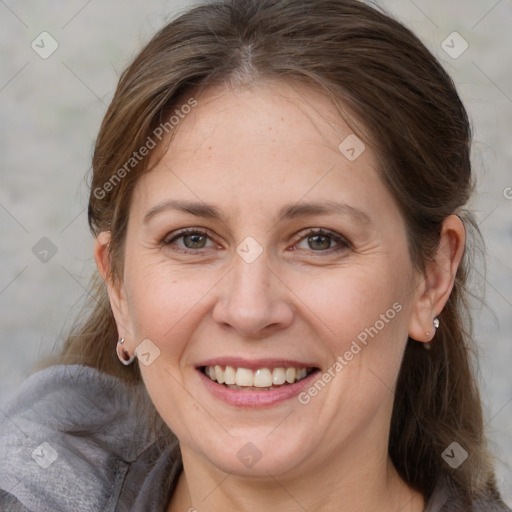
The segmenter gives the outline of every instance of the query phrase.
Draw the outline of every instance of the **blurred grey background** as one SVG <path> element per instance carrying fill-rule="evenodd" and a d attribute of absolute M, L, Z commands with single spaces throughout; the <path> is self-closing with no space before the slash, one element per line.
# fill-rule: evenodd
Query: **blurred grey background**
<path fill-rule="evenodd" d="M 0 343 L 0 407 L 14 393 L 37 359 L 55 349 L 67 332 L 85 294 L 89 275 L 93 271 L 92 240 L 86 224 L 87 180 L 93 143 L 120 72 L 159 27 L 191 5 L 191 1 L 137 0 L 126 2 L 118 0 L 73 0 L 65 2 L 54 0 L 0 0 Z M 411 28 L 439 58 L 456 83 L 472 119 L 475 136 L 473 159 L 478 180 L 477 193 L 472 204 L 487 245 L 487 271 L 482 264 L 477 268 L 476 293 L 485 292 L 485 305 L 475 303 L 475 327 L 480 350 L 480 373 L 487 425 L 492 447 L 498 457 L 498 480 L 507 503 L 512 506 L 512 141 L 512 0 L 390 0 L 374 2 Z"/>

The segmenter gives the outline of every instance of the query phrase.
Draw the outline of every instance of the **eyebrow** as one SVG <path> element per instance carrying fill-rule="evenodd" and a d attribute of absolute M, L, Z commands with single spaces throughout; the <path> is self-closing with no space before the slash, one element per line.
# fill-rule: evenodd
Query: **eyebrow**
<path fill-rule="evenodd" d="M 371 219 L 365 212 L 347 204 L 330 201 L 326 201 L 321 203 L 315 202 L 304 202 L 286 205 L 279 210 L 278 217 L 278 221 L 285 221 L 300 217 L 304 217 L 310 215 L 321 215 L 336 214 L 350 217 L 359 222 L 365 224 L 371 224 Z M 177 200 L 169 200 L 152 207 L 144 216 L 143 223 L 146 224 L 157 215 L 166 211 L 180 211 L 188 213 L 198 217 L 219 220 L 227 225 L 227 220 L 219 208 L 211 204 L 200 202 Z"/>

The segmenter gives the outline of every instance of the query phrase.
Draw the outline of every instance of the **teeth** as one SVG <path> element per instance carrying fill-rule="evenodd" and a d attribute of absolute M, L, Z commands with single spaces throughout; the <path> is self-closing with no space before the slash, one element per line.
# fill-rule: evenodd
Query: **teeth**
<path fill-rule="evenodd" d="M 276 385 L 281 385 L 285 383 L 286 379 L 285 372 L 284 368 L 275 368 L 273 371 L 273 384 Z"/>
<path fill-rule="evenodd" d="M 233 367 L 229 366 L 227 366 L 224 373 L 224 380 L 225 384 L 229 385 L 233 385 L 236 384 L 236 371 Z"/>
<path fill-rule="evenodd" d="M 216 365 L 215 368 L 215 374 L 217 382 L 221 384 L 224 383 L 224 373 L 221 368 L 220 366 Z"/>
<path fill-rule="evenodd" d="M 307 376 L 307 369 L 305 368 L 301 368 L 296 370 L 296 379 L 297 381 L 301 380 Z"/>
<path fill-rule="evenodd" d="M 295 382 L 296 372 L 295 368 L 291 367 L 293 368 L 287 368 L 285 373 L 286 381 L 291 384 L 291 383 Z"/>
<path fill-rule="evenodd" d="M 238 386 L 253 386 L 254 382 L 254 379 L 252 370 L 243 368 L 238 368 L 236 372 L 236 377 L 235 384 Z"/>
<path fill-rule="evenodd" d="M 269 389 L 275 386 L 280 386 L 286 384 L 292 384 L 301 380 L 307 376 L 314 369 L 288 367 L 288 368 L 281 367 L 272 369 L 266 368 L 261 368 L 255 371 L 245 368 L 235 368 L 231 366 L 223 366 L 217 365 L 213 367 L 205 367 L 204 373 L 212 380 L 236 389 L 245 388 L 262 388 Z"/>
<path fill-rule="evenodd" d="M 263 387 L 268 387 L 272 386 L 272 374 L 269 369 L 263 368 L 265 369 L 258 369 L 254 374 L 254 386 L 262 388 Z"/>

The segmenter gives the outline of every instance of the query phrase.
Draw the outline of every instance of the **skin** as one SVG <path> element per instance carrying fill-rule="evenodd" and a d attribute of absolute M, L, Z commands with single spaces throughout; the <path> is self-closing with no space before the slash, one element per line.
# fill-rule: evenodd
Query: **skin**
<path fill-rule="evenodd" d="M 438 253 L 422 275 L 414 269 L 407 249 L 406 226 L 396 203 L 378 175 L 376 160 L 370 146 L 352 163 L 337 148 L 352 131 L 335 113 L 328 99 L 313 90 L 285 83 L 259 82 L 236 90 L 226 87 L 210 88 L 198 97 L 198 105 L 181 121 L 167 154 L 137 184 L 130 209 L 123 275 L 115 284 L 108 280 L 108 233 L 101 233 L 96 242 L 95 259 L 106 281 L 119 332 L 130 355 L 142 340 L 150 339 L 161 353 L 150 366 L 140 365 L 144 382 L 160 415 L 179 438 L 185 468 L 167 511 L 273 510 L 344 511 L 422 511 L 425 499 L 400 480 L 386 452 L 397 373 L 408 336 L 420 342 L 436 341 L 432 320 L 441 311 L 449 296 L 464 247 L 464 228 L 457 216 L 446 218 Z M 310 362 L 324 372 L 349 349 L 352 341 L 398 301 L 403 309 L 305 406 L 296 397 L 265 408 L 235 407 L 216 399 L 207 391 L 195 366 L 211 357 L 288 358 Z M 285 205 L 330 201 L 344 203 L 362 211 L 367 220 L 341 213 L 311 214 L 280 221 L 278 211 Z M 224 215 L 223 221 L 174 210 L 161 211 L 145 223 L 143 218 L 150 209 L 170 199 L 214 204 Z M 205 247 L 186 250 L 191 237 L 174 238 L 181 228 L 201 228 L 209 233 Z M 235 252 L 238 245 L 250 235 L 264 250 L 254 262 L 248 263 Z M 249 441 L 258 448 L 262 458 L 249 469 L 236 454 Z M 347 239 L 349 245 L 305 233 L 308 228 L 322 228 Z"/>

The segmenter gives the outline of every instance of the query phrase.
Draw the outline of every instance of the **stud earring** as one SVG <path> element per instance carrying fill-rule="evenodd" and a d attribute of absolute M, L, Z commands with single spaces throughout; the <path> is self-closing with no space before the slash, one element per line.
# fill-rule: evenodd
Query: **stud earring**
<path fill-rule="evenodd" d="M 434 333 L 435 335 L 435 331 L 439 328 L 440 323 L 438 318 L 436 316 L 433 320 Z M 426 331 L 425 333 L 426 337 L 429 337 L 431 333 L 430 331 Z"/>
<path fill-rule="evenodd" d="M 127 366 L 131 365 L 134 361 L 136 356 L 134 355 L 130 357 L 130 356 L 127 350 L 122 346 L 125 340 L 124 338 L 120 338 L 118 341 L 116 348 L 116 351 L 119 359 L 123 365 Z"/>
<path fill-rule="evenodd" d="M 438 318 L 436 316 L 433 320 L 434 334 L 435 336 L 435 331 L 439 328 L 440 322 Z M 425 342 L 424 344 L 424 348 L 428 350 L 431 349 L 431 343 L 429 342 Z M 428 338 L 430 338 L 431 332 L 426 330 L 425 335 Z"/>

